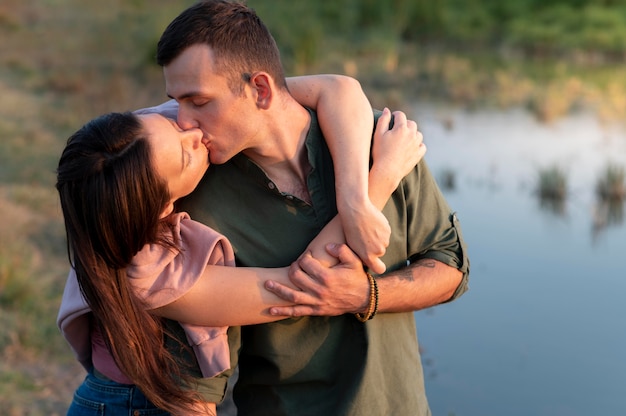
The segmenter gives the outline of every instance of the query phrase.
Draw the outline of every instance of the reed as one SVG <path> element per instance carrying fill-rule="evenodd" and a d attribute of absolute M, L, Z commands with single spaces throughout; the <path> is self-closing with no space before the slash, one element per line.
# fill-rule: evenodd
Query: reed
<path fill-rule="evenodd" d="M 615 164 L 609 164 L 600 177 L 597 182 L 596 189 L 597 194 L 602 200 L 611 201 L 615 201 L 622 202 L 626 197 L 626 172 L 623 166 Z"/>
<path fill-rule="evenodd" d="M 567 177 L 565 171 L 558 166 L 554 165 L 539 170 L 538 175 L 537 193 L 541 200 L 564 201 L 567 195 Z"/>
<path fill-rule="evenodd" d="M 455 171 L 450 168 L 442 169 L 439 175 L 439 185 L 443 190 L 452 191 L 456 190 L 457 182 L 457 176 Z"/>

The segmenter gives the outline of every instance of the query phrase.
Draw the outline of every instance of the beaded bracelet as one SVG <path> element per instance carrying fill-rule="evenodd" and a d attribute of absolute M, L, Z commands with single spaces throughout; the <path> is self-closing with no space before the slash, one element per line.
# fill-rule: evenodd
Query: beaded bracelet
<path fill-rule="evenodd" d="M 370 273 L 366 272 L 370 285 L 370 292 L 369 303 L 366 311 L 364 314 L 360 313 L 354 313 L 355 317 L 361 322 L 365 322 L 372 319 L 376 315 L 378 308 L 378 288 L 376 280 Z"/>

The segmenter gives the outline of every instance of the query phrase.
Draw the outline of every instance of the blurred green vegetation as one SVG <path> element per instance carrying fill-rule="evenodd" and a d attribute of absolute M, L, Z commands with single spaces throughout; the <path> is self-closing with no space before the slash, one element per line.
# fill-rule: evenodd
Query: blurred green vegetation
<path fill-rule="evenodd" d="M 313 2 L 294 2 L 287 0 L 248 0 L 273 31 L 283 52 L 283 59 L 290 73 L 318 72 L 322 71 L 348 73 L 360 79 L 375 105 L 401 105 L 405 99 L 418 97 L 440 100 L 467 107 L 492 106 L 499 107 L 524 106 L 543 121 L 550 122 L 582 108 L 594 111 L 604 123 L 621 122 L 626 114 L 626 74 L 622 69 L 626 56 L 626 0 L 522 0 L 510 1 L 488 0 L 344 0 Z"/>
<path fill-rule="evenodd" d="M 366 53 L 371 49 L 373 41 L 386 46 L 403 43 L 415 43 L 459 51 L 493 52 L 504 48 L 516 49 L 530 59 L 574 58 L 590 63 L 601 61 L 624 61 L 626 48 L 626 0 L 518 0 L 514 1 L 484 0 L 343 0 L 312 2 L 295 2 L 288 0 L 249 0 L 248 4 L 255 8 L 272 29 L 281 47 L 293 58 L 317 58 L 315 49 L 328 51 L 328 42 L 333 38 L 351 53 Z M 301 51 L 303 47 L 309 51 L 305 53 Z"/>
<path fill-rule="evenodd" d="M 128 110 L 165 101 L 161 69 L 153 62 L 156 43 L 167 23 L 194 0 L 112 0 L 104 2 L 73 0 L 3 0 L 0 6 L 0 214 L 4 219 L 0 238 L 0 414 L 61 415 L 83 373 L 57 332 L 55 319 L 67 270 L 64 232 L 54 185 L 54 168 L 66 138 L 89 119 L 104 112 Z M 322 72 L 344 73 L 358 77 L 375 107 L 388 106 L 408 110 L 408 103 L 421 99 L 440 100 L 458 106 L 526 107 L 546 123 L 579 109 L 592 110 L 607 124 L 626 119 L 626 74 L 622 69 L 626 55 L 626 0 L 577 0 L 563 1 L 531 0 L 324 0 L 318 1 L 248 0 L 276 36 L 288 75 Z"/>

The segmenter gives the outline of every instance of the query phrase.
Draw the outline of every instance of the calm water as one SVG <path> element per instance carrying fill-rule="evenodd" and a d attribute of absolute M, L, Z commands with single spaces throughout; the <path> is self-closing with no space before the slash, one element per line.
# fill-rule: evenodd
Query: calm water
<path fill-rule="evenodd" d="M 456 173 L 456 187 L 445 192 L 452 207 L 459 213 L 471 260 L 471 290 L 456 302 L 416 313 L 418 332 L 423 349 L 427 391 L 434 416 L 541 415 L 626 415 L 626 229 L 623 203 L 608 218 L 597 205 L 593 187 L 603 168 L 611 162 L 626 166 L 626 133 L 620 129 L 604 130 L 589 115 L 572 117 L 549 126 L 539 124 L 523 111 L 468 113 L 418 106 L 414 109 L 428 145 L 427 159 L 436 177 L 449 168 Z M 539 167 L 558 165 L 567 172 L 570 191 L 565 205 L 556 209 L 542 206 L 532 191 Z"/>

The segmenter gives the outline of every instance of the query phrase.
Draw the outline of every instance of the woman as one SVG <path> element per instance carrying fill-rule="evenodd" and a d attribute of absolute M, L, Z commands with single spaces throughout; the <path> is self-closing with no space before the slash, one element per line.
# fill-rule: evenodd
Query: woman
<path fill-rule="evenodd" d="M 150 412 L 137 414 L 161 414 L 158 409 L 177 414 L 215 413 L 214 404 L 208 403 L 193 390 L 194 381 L 180 359 L 180 352 L 165 346 L 173 337 L 162 318 L 180 319 L 197 325 L 218 326 L 260 323 L 280 319 L 267 313 L 267 307 L 285 303 L 260 288 L 268 278 L 289 285 L 287 269 L 232 268 L 234 261 L 232 250 L 226 239 L 182 213 L 173 213 L 173 203 L 193 190 L 209 165 L 207 151 L 202 142 L 202 131 L 195 129 L 183 131 L 172 121 L 155 114 L 138 116 L 126 113 L 105 115 L 87 124 L 70 138 L 59 163 L 57 184 L 66 225 L 70 260 L 76 272 L 77 281 L 90 309 L 68 310 L 65 298 L 59 320 L 65 335 L 90 373 L 77 392 L 69 414 L 81 414 L 81 402 L 88 407 L 95 401 L 109 405 L 110 395 L 96 400 L 98 393 L 115 391 L 132 398 L 133 403 L 121 403 L 128 409 L 145 409 Z M 386 111 L 377 131 L 369 196 L 380 206 L 389 196 L 402 177 L 426 151 L 414 128 L 412 135 L 400 130 L 408 124 L 398 122 L 392 131 L 385 130 L 391 115 Z M 204 377 L 214 376 L 229 367 L 224 328 L 210 328 L 185 325 L 188 340 L 203 340 L 194 349 Z M 342 240 L 340 223 L 334 220 L 324 231 L 324 240 L 316 239 L 311 249 Z M 241 299 L 236 308 L 224 302 L 225 295 L 235 293 Z M 376 145 L 383 135 L 400 141 L 392 146 Z M 78 322 L 85 323 L 85 317 L 92 320 L 87 335 Z M 97 380 L 102 372 L 108 380 Z M 83 337 L 75 336 L 82 329 Z"/>

